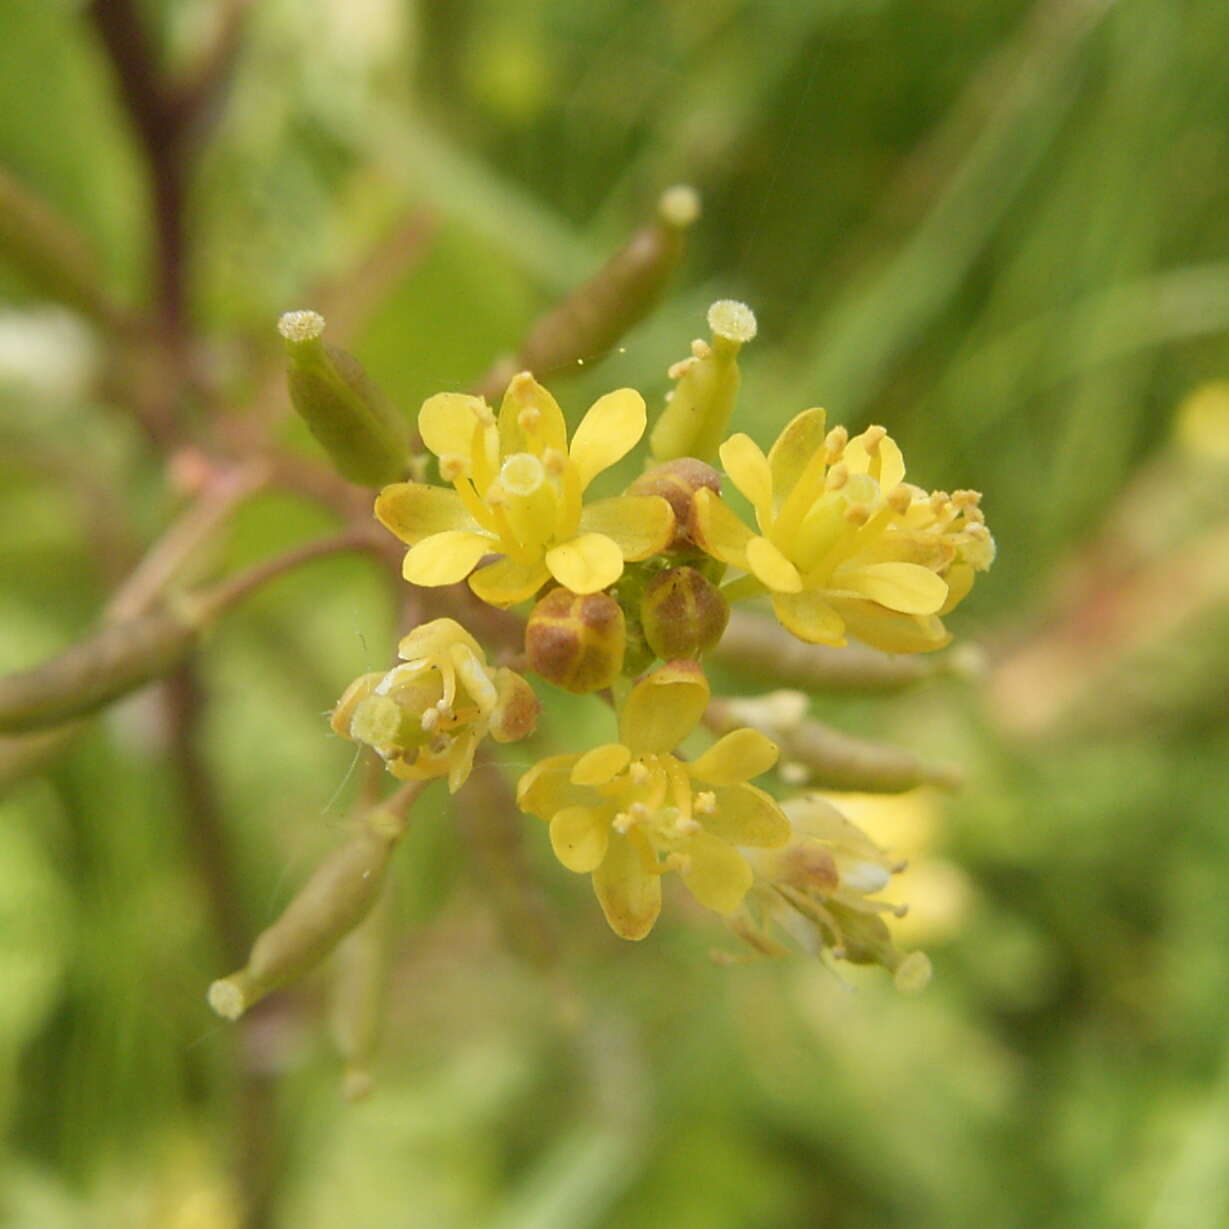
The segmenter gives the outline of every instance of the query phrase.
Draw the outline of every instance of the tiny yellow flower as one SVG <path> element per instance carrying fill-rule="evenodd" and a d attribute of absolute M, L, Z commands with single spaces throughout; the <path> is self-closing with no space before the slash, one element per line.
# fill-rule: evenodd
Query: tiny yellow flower
<path fill-rule="evenodd" d="M 905 870 L 905 863 L 895 860 L 828 801 L 819 795 L 807 795 L 781 804 L 792 826 L 792 838 L 780 848 L 748 851 L 757 881 L 746 910 L 733 921 L 734 928 L 754 949 L 764 954 L 781 955 L 786 949 L 778 942 L 777 934 L 791 938 L 816 955 L 826 950 L 836 957 L 858 964 L 880 964 L 892 972 L 901 990 L 920 990 L 930 978 L 930 963 L 920 951 L 907 955 L 896 948 L 881 914 L 903 917 L 907 908 L 873 898 L 888 886 L 893 875 Z"/>
<path fill-rule="evenodd" d="M 422 780 L 447 775 L 450 792 L 458 790 L 470 774 L 477 745 L 488 733 L 499 742 L 516 741 L 532 733 L 540 707 L 530 685 L 511 669 L 489 667 L 479 644 L 454 620 L 442 617 L 413 629 L 398 645 L 402 663 L 386 673 L 365 674 L 350 685 L 333 712 L 331 726 L 342 737 L 369 745 L 383 758 L 390 772 L 402 780 Z"/>
<path fill-rule="evenodd" d="M 410 547 L 402 571 L 409 582 L 429 587 L 455 583 L 469 576 L 471 589 L 488 604 L 505 607 L 534 595 L 550 578 L 577 594 L 595 593 L 619 580 L 626 560 L 643 560 L 663 549 L 673 536 L 674 522 L 670 504 L 658 496 L 618 496 L 584 503 L 584 493 L 596 476 L 622 458 L 642 438 L 647 420 L 644 401 L 634 389 L 621 389 L 601 397 L 589 410 L 568 444 L 565 419 L 552 395 L 525 371 L 511 380 L 497 418 L 481 398 L 453 392 L 429 397 L 419 415 L 419 432 L 454 490 L 413 481 L 386 486 L 376 501 L 375 516 Z M 501 555 L 501 559 L 473 572 L 486 555 Z"/>
<path fill-rule="evenodd" d="M 754 508 L 759 533 L 753 533 L 715 492 L 700 489 L 693 498 L 697 541 L 713 556 L 750 574 L 750 587 L 770 591 L 777 619 L 793 634 L 808 642 L 842 645 L 850 634 L 864 643 L 891 652 L 930 651 L 951 640 L 940 619 L 968 594 L 975 572 L 989 568 L 995 551 L 974 491 L 929 494 L 904 482 L 905 467 L 899 448 L 882 427 L 871 427 L 851 440 L 842 426 L 826 432 L 824 410 L 810 409 L 793 418 L 765 456 L 747 435 L 733 435 L 719 450 L 726 473 Z"/>
<path fill-rule="evenodd" d="M 778 748 L 765 736 L 748 728 L 731 731 L 691 763 L 671 753 L 699 722 L 711 695 L 704 675 L 693 662 L 669 662 L 637 682 L 619 713 L 619 740 L 584 753 L 550 757 L 529 770 L 517 784 L 520 809 L 548 821 L 552 848 L 564 866 L 577 873 L 592 873 L 595 892 L 611 928 L 624 939 L 641 939 L 651 931 L 661 908 L 661 874 L 676 869 L 700 904 L 726 915 L 737 909 L 753 880 L 752 869 L 735 846 L 772 847 L 788 839 L 789 823 L 772 797 L 747 781 L 772 768 Z"/>

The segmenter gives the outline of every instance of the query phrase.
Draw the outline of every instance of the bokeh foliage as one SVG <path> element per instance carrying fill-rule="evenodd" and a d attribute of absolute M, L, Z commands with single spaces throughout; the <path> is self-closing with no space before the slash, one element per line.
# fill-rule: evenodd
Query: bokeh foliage
<path fill-rule="evenodd" d="M 695 182 L 706 202 L 683 275 L 663 307 L 596 371 L 580 371 L 561 398 L 575 411 L 623 381 L 658 399 L 712 297 L 744 296 L 760 315 L 736 424 L 766 441 L 790 414 L 817 401 L 849 426 L 881 421 L 900 441 L 919 482 L 982 488 L 1001 558 L 953 624 L 997 665 L 1036 635 L 1070 576 L 1093 573 L 1098 535 L 1134 499 L 1184 397 L 1228 369 L 1229 6 L 1215 0 L 728 0 L 456 2 L 268 0 L 253 7 L 224 108 L 215 116 L 190 197 L 193 311 L 235 406 L 255 396 L 249 357 L 274 353 L 276 315 L 328 293 L 413 209 L 432 232 L 417 261 L 373 292 L 352 346 L 407 414 L 430 392 L 464 386 L 628 232 L 668 182 Z M 277 1224 L 705 1227 L 1030 1225 L 1211 1229 L 1229 1218 L 1229 952 L 1225 585 L 1198 620 L 1089 683 L 1093 717 L 1062 733 L 1016 734 L 1010 713 L 968 684 L 939 683 L 893 705 L 821 700 L 820 713 L 965 763 L 970 783 L 900 829 L 950 875 L 929 889 L 958 921 L 918 932 L 938 975 L 918 1000 L 861 977 L 852 993 L 816 964 L 713 966 L 706 952 L 729 942 L 676 896 L 668 923 L 637 948 L 607 934 L 585 884 L 558 869 L 535 826 L 524 853 L 559 925 L 564 966 L 583 999 L 584 1027 L 564 1041 L 558 988 L 522 956 L 465 819 L 432 793 L 399 860 L 401 951 L 378 1092 L 362 1106 L 343 1106 L 319 1017 L 322 981 L 264 1019 L 246 1060 L 279 1081 Z M 117 708 L 0 805 L 0 1112 L 7 1127 L 0 1223 L 23 1226 L 233 1225 L 234 1036 L 206 1012 L 203 988 L 226 967 L 196 882 L 155 699 L 145 694 Z M 123 407 L 76 373 L 106 367 L 108 345 L 0 262 L 0 669 L 29 665 L 82 633 L 175 500 Z M 351 757 L 321 716 L 351 676 L 385 663 L 393 632 L 382 589 L 364 562 L 339 559 L 277 582 L 206 644 L 207 748 L 236 855 L 238 908 L 254 934 L 337 835 Z M 89 25 L 67 0 L 8 0 L 0 14 L 0 163 L 80 228 L 119 297 L 136 302 L 150 273 L 140 160 Z M 245 563 L 321 528 L 320 513 L 282 495 L 248 505 L 206 571 Z M 188 63 L 217 18 L 216 0 L 157 0 L 143 7 L 167 63 Z M 600 716 L 566 697 L 552 704 L 533 756 L 565 729 L 604 738 Z M 1187 536 L 1225 526 L 1223 500 Z"/>

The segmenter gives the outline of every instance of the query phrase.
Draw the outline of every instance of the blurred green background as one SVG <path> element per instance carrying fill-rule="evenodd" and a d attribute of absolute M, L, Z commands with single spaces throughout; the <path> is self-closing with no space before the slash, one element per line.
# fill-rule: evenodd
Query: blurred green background
<path fill-rule="evenodd" d="M 881 421 L 901 442 L 915 482 L 982 489 L 1000 560 L 951 624 L 986 660 L 979 680 L 948 679 L 889 700 L 816 699 L 823 717 L 965 765 L 963 792 L 852 803 L 855 819 L 916 863 L 893 894 L 915 904 L 901 939 L 930 951 L 937 975 L 924 995 L 903 998 L 883 975 L 840 978 L 807 959 L 717 967 L 708 950 L 734 948 L 717 921 L 673 895 L 657 932 L 635 947 L 608 934 L 586 883 L 557 867 L 534 820 L 521 855 L 557 929 L 563 969 L 546 975 L 527 959 L 476 829 L 435 787 L 399 859 L 398 960 L 377 1092 L 357 1106 L 341 1101 L 318 976 L 237 1031 L 208 1013 L 204 988 L 227 967 L 198 882 L 155 693 L 118 705 L 0 804 L 0 1222 L 21 1229 L 118 1226 L 220 1229 L 244 1223 L 239 1172 L 261 1168 L 272 1191 L 268 1224 L 499 1229 L 1024 1226 L 1202 1229 L 1229 1224 L 1229 688 L 1229 361 L 1229 6 L 1221 0 L 423 0 L 265 0 L 250 7 L 231 81 L 209 118 L 188 196 L 190 304 L 212 380 L 240 410 L 282 310 L 341 301 L 355 312 L 350 345 L 407 414 L 428 394 L 468 383 L 647 216 L 664 186 L 693 182 L 705 201 L 685 265 L 663 304 L 605 364 L 559 388 L 573 414 L 607 388 L 632 382 L 657 404 L 712 298 L 743 297 L 759 314 L 736 422 L 766 444 L 791 414 L 814 403 L 851 427 Z M 107 379 L 110 341 L 46 295 L 12 260 L 0 268 L 0 670 L 29 665 L 85 633 L 134 556 L 180 501 Z M 351 757 L 322 716 L 352 676 L 388 660 L 393 618 L 370 565 L 347 558 L 280 580 L 220 628 L 204 649 L 204 747 L 233 849 L 235 911 L 249 937 L 267 923 L 342 829 Z M 0 165 L 81 230 L 118 299 L 138 303 L 149 278 L 149 227 L 141 159 L 85 6 L 64 0 L 7 0 L 0 10 Z M 286 495 L 248 504 L 209 569 L 232 568 L 325 528 L 324 514 Z M 229 8 L 215 0 L 162 0 L 140 6 L 163 65 L 188 65 Z M 602 713 L 572 701 L 551 705 L 542 736 L 510 764 L 604 733 Z M 359 265 L 409 218 L 423 233 L 402 255 Z M 560 978 L 580 1002 L 578 1027 L 560 1024 Z"/>

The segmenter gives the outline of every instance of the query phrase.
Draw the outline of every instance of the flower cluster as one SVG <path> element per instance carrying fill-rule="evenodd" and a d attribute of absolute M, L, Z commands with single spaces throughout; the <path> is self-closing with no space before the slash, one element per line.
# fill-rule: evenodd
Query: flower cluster
<path fill-rule="evenodd" d="M 766 602 L 779 624 L 800 641 L 827 646 L 861 645 L 899 655 L 933 651 L 951 640 L 943 621 L 993 561 L 995 547 L 974 492 L 930 493 L 906 481 L 901 449 L 880 425 L 852 436 L 816 408 L 792 418 L 766 453 L 745 433 L 722 438 L 739 387 L 737 350 L 756 333 L 750 309 L 727 302 L 712 310 L 713 343 L 694 343 L 690 358 L 670 370 L 678 385 L 651 438 L 654 463 L 620 493 L 591 497 L 591 484 L 638 446 L 648 427 L 645 400 L 630 387 L 599 397 L 570 435 L 559 403 L 528 371 L 512 377 L 497 413 L 480 397 L 452 391 L 425 401 L 416 426 L 441 481 L 396 481 L 379 491 L 374 514 L 408 547 L 402 572 L 429 608 L 462 614 L 472 599 L 447 588 L 465 580 L 480 602 L 503 611 L 526 602 L 523 643 L 504 650 L 549 684 L 576 694 L 598 693 L 615 709 L 616 739 L 539 759 L 519 778 L 519 809 L 546 822 L 552 850 L 566 869 L 589 876 L 611 929 L 628 940 L 649 935 L 662 908 L 663 880 L 674 871 L 698 903 L 722 915 L 756 951 L 779 952 L 782 938 L 852 961 L 883 964 L 903 987 L 922 984 L 929 968 L 921 954 L 905 957 L 893 945 L 883 916 L 899 911 L 877 899 L 897 867 L 875 843 L 818 795 L 782 801 L 752 782 L 775 769 L 780 751 L 770 729 L 733 728 L 719 717 L 701 661 L 719 647 L 734 602 Z M 482 737 L 505 741 L 530 734 L 539 705 L 527 681 L 506 666 L 493 668 L 476 640 L 453 618 L 423 623 L 400 643 L 403 665 L 355 680 L 333 713 L 334 730 L 375 750 L 395 776 L 415 781 L 444 775 L 454 791 L 465 781 Z M 706 722 L 728 732 L 705 748 L 691 745 Z M 745 520 L 726 480 L 754 517 Z"/>

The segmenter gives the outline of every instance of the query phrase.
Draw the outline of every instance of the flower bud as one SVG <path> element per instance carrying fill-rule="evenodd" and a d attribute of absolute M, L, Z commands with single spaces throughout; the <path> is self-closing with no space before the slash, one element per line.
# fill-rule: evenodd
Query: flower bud
<path fill-rule="evenodd" d="M 409 460 L 408 430 L 405 421 L 387 401 L 351 354 L 321 341 L 325 320 L 315 312 L 299 311 L 283 314 L 277 326 L 286 343 L 289 357 L 288 386 L 293 405 L 342 476 L 359 485 L 381 487 L 402 477 Z"/>
<path fill-rule="evenodd" d="M 640 609 L 641 622 L 647 642 L 656 655 L 664 660 L 695 659 L 716 645 L 724 632 L 730 612 L 728 603 L 718 589 L 702 573 L 691 567 L 676 567 L 659 573 L 650 580 L 645 590 Z"/>
<path fill-rule="evenodd" d="M 626 629 L 624 615 L 618 603 L 604 591 L 581 596 L 563 588 L 556 588 L 539 601 L 530 616 L 526 630 L 525 645 L 530 667 L 543 678 L 575 694 L 594 692 L 610 686 L 622 671 L 626 645 Z"/>
<path fill-rule="evenodd" d="M 683 549 L 694 545 L 693 529 L 693 497 L 698 490 L 706 488 L 720 494 L 720 473 L 710 465 L 693 457 L 684 456 L 653 467 L 631 483 L 627 489 L 627 494 L 640 496 L 655 495 L 665 498 L 670 504 L 675 516 L 675 533 L 667 549 Z"/>
<path fill-rule="evenodd" d="M 756 335 L 756 320 L 750 308 L 734 300 L 721 300 L 710 306 L 707 319 L 712 333 L 712 342 L 693 341 L 691 355 L 670 368 L 669 374 L 676 384 L 651 435 L 650 446 L 655 460 L 664 461 L 687 456 L 703 459 L 715 456 L 731 415 L 741 380 L 737 359 L 740 347 Z"/>

